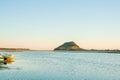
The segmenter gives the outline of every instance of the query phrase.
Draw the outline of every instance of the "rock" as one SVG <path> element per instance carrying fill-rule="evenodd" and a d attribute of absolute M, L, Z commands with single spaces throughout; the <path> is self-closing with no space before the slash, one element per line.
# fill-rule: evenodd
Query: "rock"
<path fill-rule="evenodd" d="M 60 46 L 54 49 L 54 51 L 59 50 L 72 51 L 85 50 L 81 48 L 74 42 L 72 41 L 70 42 L 66 42 Z"/>

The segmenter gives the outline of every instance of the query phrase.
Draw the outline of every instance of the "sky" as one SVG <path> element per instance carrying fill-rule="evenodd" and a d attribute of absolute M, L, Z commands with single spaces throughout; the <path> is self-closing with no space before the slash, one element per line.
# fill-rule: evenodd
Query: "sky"
<path fill-rule="evenodd" d="M 72 41 L 76 42 L 80 47 L 87 49 L 120 49 L 120 0 L 0 0 L 0 47 L 9 48 L 27 48 L 39 50 L 51 50 L 57 47 L 65 42 Z"/>

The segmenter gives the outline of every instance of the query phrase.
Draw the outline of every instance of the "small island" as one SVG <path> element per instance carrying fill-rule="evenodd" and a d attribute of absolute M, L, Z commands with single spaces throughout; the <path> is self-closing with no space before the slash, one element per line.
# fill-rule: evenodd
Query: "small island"
<path fill-rule="evenodd" d="M 66 42 L 61 45 L 53 50 L 56 51 L 83 51 L 91 53 L 95 53 L 93 52 L 97 53 L 95 52 L 100 53 L 120 53 L 120 50 L 116 49 L 112 50 L 108 49 L 103 50 L 91 49 L 85 49 L 78 46 L 75 42 L 71 41 L 70 42 Z"/>
<path fill-rule="evenodd" d="M 84 50 L 84 49 L 79 47 L 75 42 L 71 41 L 70 42 L 66 42 L 58 47 L 54 49 L 54 51 L 58 50 L 69 51 L 75 51 Z"/>

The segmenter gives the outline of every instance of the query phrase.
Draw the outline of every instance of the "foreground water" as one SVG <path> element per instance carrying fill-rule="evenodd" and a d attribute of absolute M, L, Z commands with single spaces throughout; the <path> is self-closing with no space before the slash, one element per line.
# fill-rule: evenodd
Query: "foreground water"
<path fill-rule="evenodd" d="M 11 54 L 14 54 L 15 56 L 15 60 L 14 64 L 0 65 L 0 80 L 120 80 L 120 54 L 115 54 L 99 53 L 94 53 L 76 52 L 15 52 Z"/>

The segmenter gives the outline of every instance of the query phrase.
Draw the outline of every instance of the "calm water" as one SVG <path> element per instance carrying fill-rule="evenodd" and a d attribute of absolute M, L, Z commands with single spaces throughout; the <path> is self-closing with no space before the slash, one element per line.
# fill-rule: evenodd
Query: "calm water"
<path fill-rule="evenodd" d="M 93 53 L 75 52 L 15 52 L 11 54 L 14 54 L 15 56 L 15 62 L 14 64 L 0 65 L 0 80 L 120 80 L 120 54 L 115 54 L 99 53 Z"/>

